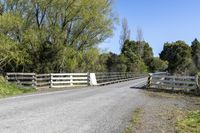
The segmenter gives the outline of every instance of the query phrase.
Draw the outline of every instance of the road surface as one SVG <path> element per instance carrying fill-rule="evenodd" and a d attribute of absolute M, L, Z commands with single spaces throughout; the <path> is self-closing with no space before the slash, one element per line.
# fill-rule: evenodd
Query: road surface
<path fill-rule="evenodd" d="M 144 105 L 146 101 L 145 96 L 141 90 L 133 88 L 144 85 L 146 82 L 146 78 L 111 85 L 100 87 L 91 87 L 73 90 L 68 90 L 53 92 L 20 96 L 3 99 L 0 100 L 0 133 L 122 133 L 131 118 L 132 112 L 137 108 Z"/>

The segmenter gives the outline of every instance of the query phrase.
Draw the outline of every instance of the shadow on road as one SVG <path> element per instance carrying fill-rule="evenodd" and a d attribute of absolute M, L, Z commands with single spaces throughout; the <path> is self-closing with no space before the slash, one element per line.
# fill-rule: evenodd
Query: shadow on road
<path fill-rule="evenodd" d="M 153 88 L 149 89 L 145 89 L 148 91 L 154 92 L 158 92 L 163 93 L 164 92 L 165 93 L 174 94 L 178 94 L 192 96 L 199 96 L 199 94 L 194 90 L 187 91 L 185 90 L 176 90 L 164 89 Z"/>
<path fill-rule="evenodd" d="M 145 90 L 147 88 L 144 86 L 140 87 L 132 86 L 134 87 L 130 87 L 130 89 L 140 89 Z"/>
<path fill-rule="evenodd" d="M 131 86 L 133 87 L 130 87 L 130 89 L 137 89 L 149 91 L 154 92 L 159 92 L 163 93 L 164 91 L 164 93 L 175 94 L 179 94 L 193 96 L 200 96 L 200 94 L 195 91 L 197 90 L 189 90 L 191 91 L 183 90 L 178 90 L 164 89 L 153 88 L 147 89 L 146 86 L 139 87 L 135 86 Z"/>

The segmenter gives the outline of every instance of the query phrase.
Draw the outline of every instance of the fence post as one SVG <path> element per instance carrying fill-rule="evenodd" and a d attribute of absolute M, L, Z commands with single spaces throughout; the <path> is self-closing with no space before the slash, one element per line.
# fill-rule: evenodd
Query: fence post
<path fill-rule="evenodd" d="M 195 80 L 197 89 L 196 87 L 196 91 L 199 96 L 200 92 L 199 81 L 199 77 L 197 73 Z"/>
<path fill-rule="evenodd" d="M 7 72 L 5 78 L 7 83 L 8 81 L 9 83 L 9 78 Z"/>
<path fill-rule="evenodd" d="M 36 79 L 35 75 L 36 76 L 35 72 L 32 76 L 32 87 L 36 88 L 36 80 L 34 79 Z"/>
<path fill-rule="evenodd" d="M 70 86 L 73 86 L 73 75 L 70 75 Z"/>
<path fill-rule="evenodd" d="M 175 87 L 175 75 L 172 80 L 172 91 L 174 91 Z"/>
<path fill-rule="evenodd" d="M 89 71 L 87 74 L 87 80 L 88 84 L 87 82 L 88 86 L 90 86 L 91 78 Z"/>
<path fill-rule="evenodd" d="M 53 88 L 53 74 L 51 72 L 50 77 L 50 88 Z"/>
<path fill-rule="evenodd" d="M 147 88 L 148 90 L 151 86 L 152 74 L 149 74 L 148 80 L 147 83 Z"/>

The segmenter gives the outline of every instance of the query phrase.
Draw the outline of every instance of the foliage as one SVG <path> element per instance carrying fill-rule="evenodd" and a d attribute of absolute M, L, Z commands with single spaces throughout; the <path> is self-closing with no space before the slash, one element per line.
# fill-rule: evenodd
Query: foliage
<path fill-rule="evenodd" d="M 112 0 L 99 0 L 95 1 L 89 0 L 47 0 L 43 1 L 11 0 L 2 0 L 0 3 L 1 7 L 0 22 L 0 67 L 4 72 L 9 71 L 17 71 L 41 73 L 50 72 L 71 72 L 79 70 L 83 67 L 83 71 L 94 71 L 94 64 L 99 63 L 96 59 L 100 56 L 99 51 L 95 50 L 96 45 L 100 43 L 112 35 L 113 25 L 116 19 L 112 11 Z M 87 57 L 93 54 L 94 62 L 89 62 L 93 59 Z M 96 69 L 101 69 L 99 65 Z"/>
<path fill-rule="evenodd" d="M 143 115 L 144 111 L 142 108 L 135 108 L 137 109 L 133 112 L 132 117 L 130 124 L 123 132 L 124 133 L 133 133 L 135 128 L 140 124 L 142 115 Z"/>
<path fill-rule="evenodd" d="M 157 57 L 154 57 L 150 62 L 150 69 L 152 72 L 161 71 L 165 71 L 168 67 L 168 62 L 166 61 L 164 61 Z"/>
<path fill-rule="evenodd" d="M 181 41 L 175 41 L 177 42 L 169 43 L 165 43 L 164 46 L 163 50 L 160 55 L 160 57 L 161 59 L 169 62 L 169 64 L 168 68 L 169 72 L 173 73 L 184 74 L 191 74 L 194 70 L 194 66 L 191 55 L 191 49 L 185 42 Z"/>
<path fill-rule="evenodd" d="M 184 119 L 180 121 L 178 121 L 176 127 L 177 125 L 177 131 L 181 133 L 186 133 L 184 132 L 196 133 L 200 132 L 200 111 L 198 110 L 199 111 L 195 111 L 188 113 L 188 114 L 185 119 Z"/>
<path fill-rule="evenodd" d="M 16 86 L 18 85 L 12 84 L 7 84 L 5 80 L 1 75 L 0 78 L 0 97 L 3 97 L 8 96 L 21 94 L 35 91 L 35 89 L 30 89 L 32 88 L 28 89 L 23 89 Z"/>
<path fill-rule="evenodd" d="M 125 43 L 123 48 L 122 49 L 122 53 L 127 59 L 128 60 L 127 65 L 127 71 L 136 72 L 147 72 L 148 68 L 147 65 L 149 65 L 150 61 L 153 56 L 152 50 L 149 46 L 149 44 L 143 41 L 144 42 L 139 42 L 131 41 L 127 40 Z M 140 45 L 144 45 L 143 50 L 142 49 L 143 53 L 142 55 L 141 53 L 141 49 Z"/>
<path fill-rule="evenodd" d="M 196 38 L 192 43 L 191 47 L 192 49 L 192 57 L 195 64 L 198 70 L 200 70 L 200 43 Z"/>

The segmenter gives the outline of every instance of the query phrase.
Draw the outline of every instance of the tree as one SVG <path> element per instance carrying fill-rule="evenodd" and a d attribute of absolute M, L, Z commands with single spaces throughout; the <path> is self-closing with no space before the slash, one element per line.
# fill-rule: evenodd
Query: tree
<path fill-rule="evenodd" d="M 156 57 L 152 58 L 150 65 L 150 71 L 152 72 L 161 71 L 165 71 L 168 67 L 168 62 L 166 61 L 161 60 L 159 57 Z"/>
<path fill-rule="evenodd" d="M 145 44 L 144 45 L 145 40 L 144 42 L 143 32 L 142 28 L 139 28 L 138 26 L 137 30 L 137 34 L 136 39 L 138 43 L 138 47 L 139 53 L 141 56 L 144 54 L 144 50 L 143 52 Z"/>
<path fill-rule="evenodd" d="M 192 57 L 195 64 L 199 71 L 200 69 L 200 43 L 196 38 L 192 43 L 191 47 L 192 49 Z"/>
<path fill-rule="evenodd" d="M 169 64 L 168 68 L 169 72 L 177 74 L 191 74 L 194 69 L 194 68 L 191 55 L 191 48 L 183 41 L 175 41 L 177 42 L 169 43 L 165 43 L 164 46 L 163 50 L 160 55 L 160 58 L 165 61 L 168 61 L 169 63 Z"/>
<path fill-rule="evenodd" d="M 127 71 L 134 72 L 145 72 L 147 71 L 147 67 L 144 62 L 144 61 L 140 55 L 139 52 L 138 42 L 132 41 L 127 40 L 125 43 L 123 48 L 122 49 L 122 53 L 127 59 Z"/>
<path fill-rule="evenodd" d="M 41 73 L 50 72 L 57 72 L 74 71 L 73 67 L 77 66 L 80 67 L 78 59 L 74 56 L 83 57 L 88 54 L 84 53 L 86 52 L 92 53 L 88 50 L 97 46 L 96 45 L 100 43 L 112 35 L 113 27 L 115 18 L 112 12 L 112 0 L 95 0 L 97 1 L 89 0 L 47 0 L 43 1 L 37 0 L 32 1 L 22 0 L 1 0 L 0 3 L 0 33 L 4 40 L 10 40 L 9 43 L 5 42 L 5 46 L 0 47 L 0 51 L 4 51 L 5 47 L 11 45 L 7 47 L 17 47 L 15 53 L 23 53 L 27 57 L 22 59 L 27 60 L 20 64 L 13 59 L 12 64 L 16 71 L 35 72 Z M 71 69 L 67 69 L 68 62 L 69 61 L 73 62 L 72 63 Z M 1 56 L 0 60 L 4 60 L 5 55 Z M 7 59 L 14 57 L 8 54 Z M 72 55 L 68 55 L 69 50 Z M 8 72 L 13 70 L 4 70 Z M 4 63 L 8 63 L 8 61 L 4 61 Z M 19 60 L 21 58 L 15 57 Z M 12 46 L 10 42 L 10 41 L 12 41 Z"/>
<path fill-rule="evenodd" d="M 150 67 L 152 59 L 153 59 L 153 50 L 152 49 L 147 42 L 143 41 L 142 44 L 143 42 L 143 48 L 142 52 L 143 50 L 143 55 L 141 57 L 146 65 L 149 67 Z"/>
<path fill-rule="evenodd" d="M 152 49 L 147 42 L 143 41 L 144 42 L 132 41 L 128 41 L 128 39 L 125 43 L 124 47 L 122 49 L 122 54 L 123 54 L 128 57 L 132 58 L 131 56 L 135 57 L 135 60 L 139 60 L 143 62 L 143 64 L 144 62 L 146 66 L 150 67 L 150 63 L 151 63 L 153 57 L 153 53 Z M 141 50 L 140 44 L 142 43 L 144 46 L 142 50 L 143 52 L 142 56 L 140 52 Z M 128 54 L 132 53 L 132 55 L 130 55 Z"/>
<path fill-rule="evenodd" d="M 124 44 L 126 40 L 130 40 L 130 36 L 131 32 L 128 26 L 128 22 L 126 18 L 125 17 L 122 21 L 122 29 L 120 37 L 120 42 L 119 40 L 120 44 L 120 49 L 122 50 Z"/>

